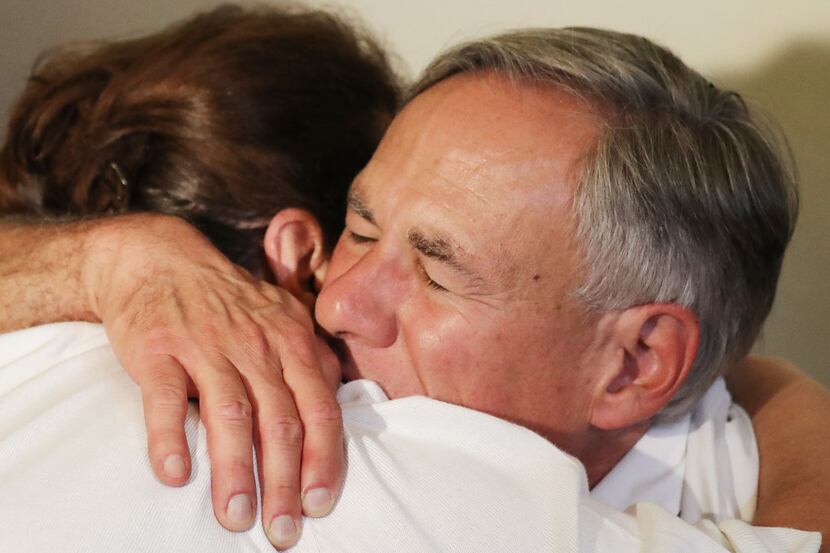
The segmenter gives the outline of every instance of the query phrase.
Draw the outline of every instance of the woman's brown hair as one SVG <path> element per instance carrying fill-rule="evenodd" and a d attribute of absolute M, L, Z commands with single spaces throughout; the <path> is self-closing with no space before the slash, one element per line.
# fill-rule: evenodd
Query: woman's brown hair
<path fill-rule="evenodd" d="M 292 7 L 243 8 L 225 5 L 147 37 L 117 42 L 76 45 L 49 53 L 36 66 L 24 92 L 13 109 L 0 159 L 0 210 L 54 216 L 149 211 L 178 215 L 195 224 L 232 259 L 254 271 L 260 268 L 263 228 L 274 212 L 286 207 L 303 207 L 318 216 L 330 247 L 342 228 L 346 192 L 353 177 L 369 159 L 400 100 L 400 86 L 382 50 L 372 39 L 331 14 Z"/>

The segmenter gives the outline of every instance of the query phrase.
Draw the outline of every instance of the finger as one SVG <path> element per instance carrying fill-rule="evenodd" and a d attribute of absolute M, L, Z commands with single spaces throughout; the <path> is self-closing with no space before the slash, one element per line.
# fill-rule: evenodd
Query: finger
<path fill-rule="evenodd" d="M 221 525 L 232 531 L 241 531 L 250 527 L 256 513 L 256 497 L 253 470 L 253 410 L 245 388 L 236 369 L 228 360 L 222 358 L 211 361 L 209 369 L 197 371 L 192 378 L 200 391 L 200 412 L 206 428 L 208 451 L 211 461 L 212 480 L 211 484 L 214 513 Z"/>
<path fill-rule="evenodd" d="M 313 336 L 305 340 L 294 339 L 289 347 L 282 347 L 283 377 L 293 395 L 304 430 L 304 437 L 302 449 L 301 482 L 303 511 L 307 516 L 316 517 L 325 516 L 331 509 L 342 485 L 345 468 L 342 415 L 333 390 L 327 383 L 318 358 Z"/>
<path fill-rule="evenodd" d="M 294 545 L 299 538 L 301 517 L 300 490 L 300 469 L 302 453 L 303 433 L 302 425 L 294 405 L 294 399 L 280 377 L 280 369 L 271 362 L 272 370 L 266 372 L 256 371 L 248 372 L 247 383 L 255 409 L 255 440 L 257 445 L 258 463 L 262 493 L 262 521 L 268 538 L 275 547 L 283 549 Z"/>
<path fill-rule="evenodd" d="M 172 357 L 165 354 L 141 360 L 148 365 L 144 370 L 134 372 L 143 376 L 139 383 L 142 395 L 145 420 L 148 438 L 148 450 L 153 470 L 159 479 L 167 485 L 180 486 L 186 483 L 190 473 L 191 463 L 184 427 L 188 407 L 187 398 L 187 377 L 179 363 Z"/>

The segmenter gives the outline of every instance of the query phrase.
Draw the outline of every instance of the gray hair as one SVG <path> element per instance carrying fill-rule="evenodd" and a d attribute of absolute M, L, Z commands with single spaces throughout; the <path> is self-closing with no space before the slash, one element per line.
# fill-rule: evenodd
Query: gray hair
<path fill-rule="evenodd" d="M 691 374 L 660 416 L 667 419 L 683 413 L 725 369 L 749 351 L 772 305 L 783 256 L 794 229 L 798 204 L 793 167 L 785 141 L 751 114 L 738 93 L 720 90 L 663 48 L 642 37 L 597 29 L 570 28 L 521 30 L 456 46 L 433 61 L 412 89 L 411 97 L 456 74 L 479 71 L 496 71 L 516 82 L 553 85 L 590 101 L 606 118 L 602 136 L 589 156 L 575 194 L 576 235 L 582 250 L 584 279 L 573 294 L 593 311 L 619 310 L 648 303 L 676 303 L 692 309 L 700 320 L 701 340 Z"/>

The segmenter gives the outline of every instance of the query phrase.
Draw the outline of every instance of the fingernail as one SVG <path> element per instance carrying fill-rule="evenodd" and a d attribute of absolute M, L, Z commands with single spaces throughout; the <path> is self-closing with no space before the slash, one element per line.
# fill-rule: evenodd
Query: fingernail
<path fill-rule="evenodd" d="M 331 510 L 333 499 L 331 494 L 326 488 L 316 488 L 306 492 L 302 500 L 303 511 L 307 516 L 316 517 L 321 517 L 326 515 Z"/>
<path fill-rule="evenodd" d="M 186 467 L 183 457 L 177 454 L 172 454 L 167 456 L 163 465 L 163 470 L 166 475 L 172 478 L 180 478 L 184 476 L 186 471 Z"/>
<path fill-rule="evenodd" d="M 282 546 L 293 544 L 296 540 L 298 528 L 293 518 L 288 515 L 282 515 L 274 518 L 271 522 L 268 531 L 271 540 L 275 545 Z"/>
<path fill-rule="evenodd" d="M 251 499 L 246 494 L 239 494 L 232 497 L 228 503 L 226 512 L 229 519 L 233 524 L 241 526 L 249 525 L 253 516 L 253 505 Z"/>

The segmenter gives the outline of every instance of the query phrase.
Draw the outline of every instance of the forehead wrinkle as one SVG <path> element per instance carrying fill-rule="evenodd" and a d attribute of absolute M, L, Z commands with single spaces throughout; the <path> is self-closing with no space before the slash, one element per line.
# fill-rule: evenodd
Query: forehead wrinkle
<path fill-rule="evenodd" d="M 460 193 L 464 193 L 484 206 L 495 207 L 502 211 L 490 193 L 493 186 L 504 187 L 513 195 L 519 194 L 525 196 L 527 203 L 532 205 L 549 204 L 559 204 L 571 195 L 574 184 L 580 176 L 583 164 L 581 159 L 569 161 L 558 159 L 549 153 L 530 148 L 519 150 L 512 148 L 512 155 L 521 152 L 520 156 L 513 156 L 503 153 L 471 153 L 459 148 L 449 152 L 442 164 L 449 167 L 461 167 L 460 171 L 449 172 L 454 178 L 444 177 L 441 166 L 430 173 L 432 177 L 448 184 Z M 567 181 L 561 183 L 553 176 L 567 173 Z M 550 175 L 541 178 L 537 175 Z M 538 184 L 529 186 L 533 181 Z"/>
<path fill-rule="evenodd" d="M 494 202 L 476 186 L 482 181 L 486 182 L 491 180 L 489 173 L 492 171 L 493 160 L 486 155 L 480 153 L 475 155 L 459 149 L 448 151 L 442 163 L 433 172 L 434 176 L 447 183 L 458 187 L 464 192 L 471 195 L 484 205 L 489 206 Z M 456 172 L 450 169 L 449 174 L 458 174 L 460 178 L 451 179 L 442 175 L 447 169 L 441 165 L 457 166 Z"/>

